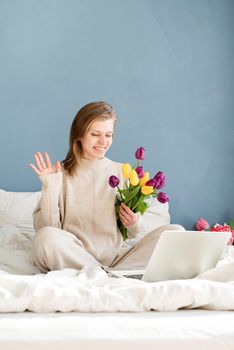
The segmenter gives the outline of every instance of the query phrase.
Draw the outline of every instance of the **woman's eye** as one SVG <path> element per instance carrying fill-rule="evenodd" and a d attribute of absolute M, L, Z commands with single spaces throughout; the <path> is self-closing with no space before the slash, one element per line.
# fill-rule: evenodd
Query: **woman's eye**
<path fill-rule="evenodd" d="M 93 133 L 90 135 L 94 136 L 98 136 L 98 134 L 93 134 Z"/>
<path fill-rule="evenodd" d="M 106 137 L 113 137 L 111 136 L 113 135 L 110 134 L 106 135 Z"/>

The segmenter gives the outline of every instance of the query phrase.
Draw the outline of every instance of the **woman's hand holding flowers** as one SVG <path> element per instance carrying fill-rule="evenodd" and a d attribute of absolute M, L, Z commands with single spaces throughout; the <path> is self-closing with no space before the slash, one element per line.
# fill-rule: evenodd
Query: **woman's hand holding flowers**
<path fill-rule="evenodd" d="M 128 238 L 128 232 L 127 228 L 136 223 L 139 217 L 139 212 L 142 216 L 149 206 L 150 204 L 145 200 L 149 198 L 153 199 L 154 197 L 159 202 L 163 204 L 169 201 L 167 194 L 163 192 L 158 192 L 158 190 L 165 186 L 166 182 L 165 176 L 163 172 L 159 171 L 154 177 L 150 179 L 149 172 L 145 172 L 140 163 L 145 158 L 145 149 L 141 147 L 136 150 L 135 155 L 138 164 L 133 168 L 129 163 L 122 164 L 122 174 L 125 179 L 125 184 L 123 189 L 119 188 L 120 179 L 114 175 L 109 177 L 109 185 L 113 188 L 117 187 L 117 194 L 115 207 L 116 207 L 117 224 L 120 230 L 124 240 Z"/>
<path fill-rule="evenodd" d="M 126 227 L 130 226 L 136 223 L 138 218 L 138 215 L 131 210 L 127 205 L 122 202 L 119 209 L 119 217 L 123 225 Z"/>

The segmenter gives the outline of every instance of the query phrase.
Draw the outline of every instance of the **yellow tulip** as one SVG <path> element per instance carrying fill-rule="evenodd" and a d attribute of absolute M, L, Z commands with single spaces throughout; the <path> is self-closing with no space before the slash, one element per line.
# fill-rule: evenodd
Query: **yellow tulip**
<path fill-rule="evenodd" d="M 148 195 L 152 193 L 154 191 L 153 186 L 142 186 L 141 191 L 144 195 Z"/>
<path fill-rule="evenodd" d="M 132 169 L 130 164 L 128 163 L 126 163 L 122 165 L 122 171 L 123 175 L 127 180 L 128 178 L 129 180 L 130 176 Z"/>
<path fill-rule="evenodd" d="M 139 179 L 137 174 L 135 170 L 136 169 L 132 169 L 130 175 L 130 184 L 133 186 L 137 186 L 139 182 Z"/>
<path fill-rule="evenodd" d="M 145 186 L 146 183 L 149 179 L 149 172 L 145 172 L 143 177 L 141 179 L 140 184 L 141 186 Z"/>

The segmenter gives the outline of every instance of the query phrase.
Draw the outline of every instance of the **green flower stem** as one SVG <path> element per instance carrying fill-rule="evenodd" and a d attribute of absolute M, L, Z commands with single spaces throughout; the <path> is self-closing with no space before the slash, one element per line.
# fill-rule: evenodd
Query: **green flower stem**
<path fill-rule="evenodd" d="M 122 200 L 124 203 L 124 198 L 123 197 L 120 189 L 118 185 L 117 188 Z"/>

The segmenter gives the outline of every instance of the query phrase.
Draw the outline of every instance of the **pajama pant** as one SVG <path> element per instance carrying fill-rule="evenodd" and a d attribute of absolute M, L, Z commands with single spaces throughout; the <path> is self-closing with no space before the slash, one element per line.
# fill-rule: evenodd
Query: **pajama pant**
<path fill-rule="evenodd" d="M 57 228 L 47 226 L 38 230 L 33 241 L 33 250 L 34 260 L 41 272 L 45 273 L 51 270 L 60 270 L 66 268 L 80 269 L 87 265 L 104 266 L 99 262 L 93 256 L 82 247 L 78 238 L 73 234 Z M 132 247 L 120 249 L 119 253 L 115 258 L 109 267 L 116 268 L 121 268 L 146 267 L 149 260 L 160 236 L 165 230 L 184 230 L 183 226 L 170 224 L 159 227 L 148 233 L 142 238 Z"/>

